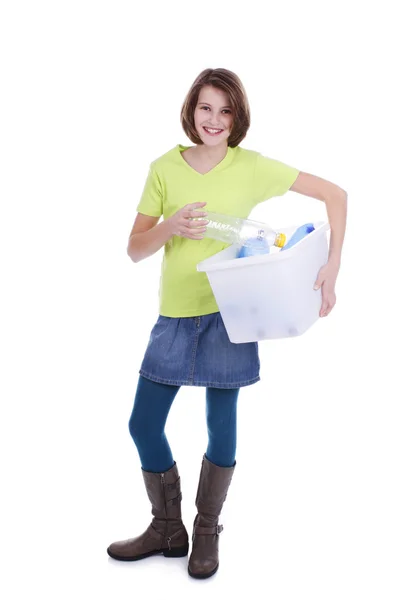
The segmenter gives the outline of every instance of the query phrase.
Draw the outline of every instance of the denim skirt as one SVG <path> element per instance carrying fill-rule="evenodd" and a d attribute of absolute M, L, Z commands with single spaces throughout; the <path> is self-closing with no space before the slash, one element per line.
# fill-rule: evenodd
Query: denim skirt
<path fill-rule="evenodd" d="M 259 381 L 260 362 L 257 342 L 234 344 L 229 339 L 221 316 L 218 312 L 202 316 L 177 318 L 165 317 L 160 315 L 152 330 L 139 373 L 144 377 L 156 382 L 179 386 L 200 386 L 220 388 L 237 388 L 247 386 Z"/>

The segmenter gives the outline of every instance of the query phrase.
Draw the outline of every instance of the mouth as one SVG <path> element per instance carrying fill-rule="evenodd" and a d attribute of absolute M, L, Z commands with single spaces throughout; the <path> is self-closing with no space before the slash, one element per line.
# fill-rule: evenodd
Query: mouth
<path fill-rule="evenodd" d="M 219 135 L 223 132 L 223 129 L 218 129 L 205 127 L 203 126 L 204 131 L 209 135 L 213 137 L 215 137 Z"/>

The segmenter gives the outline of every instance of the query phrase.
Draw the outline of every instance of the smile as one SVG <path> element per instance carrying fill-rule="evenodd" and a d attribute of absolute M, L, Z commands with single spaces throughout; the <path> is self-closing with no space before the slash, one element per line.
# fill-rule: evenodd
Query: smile
<path fill-rule="evenodd" d="M 210 135 L 215 136 L 219 135 L 223 131 L 222 129 L 218 129 L 203 127 L 203 128 L 209 136 Z"/>

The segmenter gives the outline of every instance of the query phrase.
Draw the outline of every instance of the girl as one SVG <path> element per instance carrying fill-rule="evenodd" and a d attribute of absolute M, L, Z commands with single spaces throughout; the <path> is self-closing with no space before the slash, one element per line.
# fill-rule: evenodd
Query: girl
<path fill-rule="evenodd" d="M 347 193 L 337 185 L 240 146 L 250 126 L 250 111 L 245 91 L 239 77 L 230 71 L 221 68 L 205 70 L 196 78 L 187 95 L 181 111 L 181 124 L 193 146 L 178 145 L 151 164 L 126 251 L 135 263 L 164 248 L 160 294 L 159 317 L 152 330 L 141 368 L 129 429 L 139 454 L 145 486 L 152 508 L 153 519 L 146 531 L 137 537 L 111 544 L 106 552 L 116 560 L 137 560 L 160 552 L 168 558 L 188 555 L 188 534 L 181 518 L 181 493 L 178 469 L 165 434 L 165 427 L 169 411 L 181 385 L 206 387 L 206 414 L 208 433 L 208 444 L 202 460 L 196 500 L 197 515 L 194 522 L 188 570 L 191 577 L 208 578 L 218 570 L 218 541 L 222 528 L 219 519 L 236 464 L 236 407 L 240 388 L 259 382 L 259 360 L 257 343 L 234 344 L 230 342 L 205 273 L 196 272 L 198 263 L 225 248 L 224 244 L 204 237 L 207 213 L 204 209 L 246 218 L 258 203 L 291 190 L 325 201 L 331 228 L 329 259 L 318 275 L 315 288 L 322 286 L 321 316 L 328 315 L 335 303 L 335 282 L 338 274 L 346 220 Z"/>

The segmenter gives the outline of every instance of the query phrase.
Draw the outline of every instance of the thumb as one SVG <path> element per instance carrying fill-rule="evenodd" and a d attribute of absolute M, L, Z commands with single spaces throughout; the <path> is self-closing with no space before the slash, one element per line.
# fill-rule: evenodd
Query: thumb
<path fill-rule="evenodd" d="M 317 279 L 314 285 L 314 290 L 319 290 L 323 282 L 323 277 L 320 275 L 318 275 Z"/>

